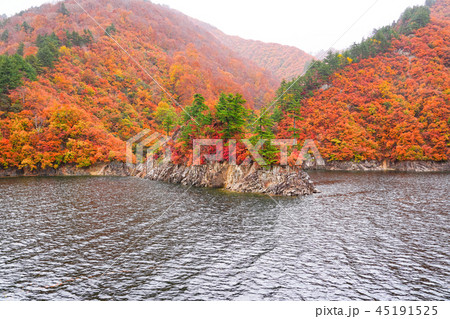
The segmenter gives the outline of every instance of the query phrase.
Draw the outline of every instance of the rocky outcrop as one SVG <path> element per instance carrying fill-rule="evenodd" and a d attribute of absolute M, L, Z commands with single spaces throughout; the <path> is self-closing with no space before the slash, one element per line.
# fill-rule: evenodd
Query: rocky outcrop
<path fill-rule="evenodd" d="M 117 162 L 95 164 L 88 168 L 79 168 L 74 165 L 67 165 L 56 168 L 36 169 L 32 171 L 28 169 L 6 169 L 0 170 L 0 177 L 31 176 L 134 176 L 153 180 L 200 187 L 221 188 L 235 192 L 254 193 L 287 196 L 300 196 L 315 193 L 316 189 L 305 170 L 356 171 L 390 171 L 413 172 L 450 172 L 450 162 L 406 161 L 401 162 L 377 161 L 347 162 L 341 161 L 326 162 L 324 166 L 317 166 L 313 160 L 304 162 L 302 169 L 296 167 L 274 166 L 267 168 L 261 167 L 255 163 L 247 166 L 243 165 L 237 166 L 226 163 L 211 163 L 206 165 L 196 166 L 175 165 L 170 163 L 156 165 L 152 163 L 129 167 L 125 163 Z"/>
<path fill-rule="evenodd" d="M 31 176 L 126 176 L 130 175 L 129 170 L 125 164 L 121 162 L 111 162 L 109 163 L 101 163 L 93 165 L 87 168 L 80 168 L 75 165 L 64 165 L 57 168 L 48 167 L 31 170 L 27 168 L 19 169 L 15 168 L 5 169 L 0 169 L 0 177 L 8 177 Z"/>
<path fill-rule="evenodd" d="M 308 195 L 316 191 L 307 173 L 299 169 L 277 166 L 269 168 L 260 167 L 256 163 L 246 166 L 236 166 L 225 163 L 212 163 L 207 165 L 195 166 L 174 165 L 170 163 L 158 165 L 141 165 L 130 167 L 120 162 L 112 162 L 93 165 L 88 168 L 79 168 L 74 165 L 65 165 L 58 168 L 39 168 L 32 171 L 28 169 L 8 169 L 0 170 L 0 177 L 37 176 L 135 176 L 154 180 L 199 187 L 222 188 L 235 192 L 260 193 L 273 195 L 292 196 Z"/>
<path fill-rule="evenodd" d="M 206 165 L 194 166 L 175 165 L 170 163 L 165 164 L 150 164 L 146 166 L 142 165 L 135 170 L 133 174 L 153 180 L 202 187 L 223 188 L 232 191 L 250 193 L 257 193 L 286 196 L 298 196 L 311 194 L 317 191 L 307 173 L 298 168 L 275 166 L 276 167 L 264 168 L 259 166 L 255 163 L 247 166 L 242 165 L 238 166 L 225 163 L 211 163 Z"/>
<path fill-rule="evenodd" d="M 314 162 L 305 162 L 302 169 L 309 170 L 320 170 L 343 171 L 388 171 L 411 172 L 450 172 L 450 162 L 446 161 L 444 162 L 422 161 L 399 161 L 395 162 L 385 161 L 363 161 L 359 162 L 341 161 L 326 162 L 324 166 L 316 166 Z"/>

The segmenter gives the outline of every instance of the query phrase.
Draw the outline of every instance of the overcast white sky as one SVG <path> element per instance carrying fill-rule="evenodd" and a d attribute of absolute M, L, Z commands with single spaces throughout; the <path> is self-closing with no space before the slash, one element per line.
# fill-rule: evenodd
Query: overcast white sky
<path fill-rule="evenodd" d="M 151 0 L 155 3 L 165 4 L 186 14 L 215 26 L 224 32 L 231 35 L 237 35 L 244 38 L 291 45 L 312 53 L 330 48 L 343 49 L 369 35 L 373 29 L 392 23 L 409 6 L 425 4 L 425 0 L 261 0 L 257 1 L 231 0 Z M 10 15 L 33 6 L 37 6 L 43 3 L 56 1 L 42 0 L 1 0 L 0 13 Z M 360 17 L 371 7 L 372 7 L 362 18 Z M 358 23 L 352 25 L 359 19 Z"/>

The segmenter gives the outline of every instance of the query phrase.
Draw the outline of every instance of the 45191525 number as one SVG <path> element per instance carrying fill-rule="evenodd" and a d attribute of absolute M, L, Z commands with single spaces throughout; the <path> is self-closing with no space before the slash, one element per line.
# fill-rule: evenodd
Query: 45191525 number
<path fill-rule="evenodd" d="M 378 314 L 383 316 L 394 315 L 398 315 L 403 316 L 401 315 L 416 316 L 435 316 L 438 314 L 437 307 L 438 306 L 385 306 L 380 306 L 375 310 Z"/>

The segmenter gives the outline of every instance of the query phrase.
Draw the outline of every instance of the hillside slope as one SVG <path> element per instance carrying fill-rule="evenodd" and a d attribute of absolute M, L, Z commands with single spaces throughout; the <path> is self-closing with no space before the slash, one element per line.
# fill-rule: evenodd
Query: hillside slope
<path fill-rule="evenodd" d="M 33 8 L 0 22 L 0 103 L 0 167 L 56 167 L 65 163 L 75 163 L 80 166 L 88 166 L 96 162 L 124 158 L 124 141 L 144 128 L 154 128 L 158 125 L 155 113 L 158 108 L 171 110 L 178 117 L 182 106 L 190 105 L 196 92 L 202 94 L 209 105 L 216 101 L 221 92 L 236 92 L 241 93 L 250 107 L 259 107 L 271 100 L 278 81 L 263 69 L 240 57 L 221 43 L 207 31 L 192 23 L 190 18 L 166 7 L 138 0 L 80 1 L 86 12 L 72 1 Z M 118 48 L 115 42 L 105 34 L 105 29 L 130 54 L 132 58 Z M 176 99 L 176 103 L 150 78 L 149 74 Z"/>
<path fill-rule="evenodd" d="M 450 154 L 450 0 L 426 1 L 431 6 L 431 21 L 428 7 L 418 7 L 406 10 L 397 24 L 380 29 L 374 36 L 341 54 L 335 53 L 331 54 L 323 61 L 314 65 L 307 76 L 300 78 L 289 92 L 284 95 L 278 106 L 284 115 L 277 127 L 277 137 L 293 137 L 303 140 L 310 138 L 315 140 L 324 158 L 333 161 L 389 160 L 393 161 L 416 160 L 449 161 Z M 280 92 L 292 84 L 283 82 Z"/>
<path fill-rule="evenodd" d="M 230 36 L 211 26 L 206 26 L 207 30 L 214 34 L 220 42 L 243 57 L 250 60 L 260 67 L 270 71 L 279 80 L 289 80 L 302 74 L 306 64 L 314 58 L 307 53 L 295 47 L 272 43 L 267 43 L 259 41 L 243 39 L 237 36 Z"/>
<path fill-rule="evenodd" d="M 263 156 L 267 165 L 280 163 L 280 151 L 271 140 L 275 137 L 279 139 L 297 139 L 297 144 L 290 155 L 289 164 L 295 164 L 301 147 L 307 138 L 314 140 L 324 159 L 330 162 L 351 162 L 374 161 L 383 163 L 405 161 L 430 161 L 441 162 L 448 161 L 450 156 L 450 0 L 440 0 L 436 2 L 427 0 L 428 6 L 419 6 L 406 9 L 398 21 L 392 25 L 381 28 L 367 39 L 340 53 L 331 51 L 325 59 L 313 63 L 306 74 L 290 82 L 283 81 L 278 93 L 275 109 L 264 109 L 257 115 L 242 108 L 242 104 L 233 97 L 222 97 L 213 115 L 198 113 L 198 122 L 202 121 L 200 126 L 192 122 L 182 130 L 182 137 L 174 153 L 180 162 L 192 158 L 192 139 L 199 137 L 217 138 L 238 140 L 233 157 L 240 163 L 246 158 L 248 152 L 242 142 L 243 137 L 250 139 L 254 144 L 263 139 L 267 141 L 258 152 Z M 223 158 L 228 159 L 230 155 L 225 149 Z M 234 107 L 229 107 L 227 101 L 234 102 Z"/>

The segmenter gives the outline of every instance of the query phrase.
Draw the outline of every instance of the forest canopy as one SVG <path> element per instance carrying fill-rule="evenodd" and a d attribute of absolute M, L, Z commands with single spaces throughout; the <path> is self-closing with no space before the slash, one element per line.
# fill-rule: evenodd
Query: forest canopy
<path fill-rule="evenodd" d="M 313 138 L 326 161 L 390 160 L 394 161 L 415 160 L 447 161 L 450 155 L 449 56 L 450 33 L 448 0 L 428 1 L 426 5 L 408 8 L 394 24 L 375 30 L 370 37 L 341 52 L 330 52 L 322 61 L 313 61 L 304 75 L 281 83 L 275 96 L 276 80 L 252 63 L 244 61 L 185 16 L 167 8 L 139 1 L 102 0 L 91 4 L 92 10 L 104 5 L 102 25 L 100 29 L 68 2 L 30 10 L 2 21 L 0 27 L 0 167 L 36 169 L 70 164 L 85 167 L 101 162 L 125 159 L 125 141 L 142 130 L 149 128 L 174 137 L 172 144 L 175 163 L 192 163 L 192 140 L 196 138 L 223 138 L 226 146 L 236 140 L 237 160 L 240 164 L 249 154 L 246 140 L 254 146 L 261 139 L 266 140 L 259 151 L 269 164 L 279 164 L 279 152 L 270 139 L 298 139 L 297 145 L 289 149 L 290 154 L 296 155 L 305 140 Z M 166 91 L 162 91 L 139 66 L 132 62 L 119 50 L 110 36 L 121 42 Z M 230 158 L 226 147 L 224 159 Z"/>

